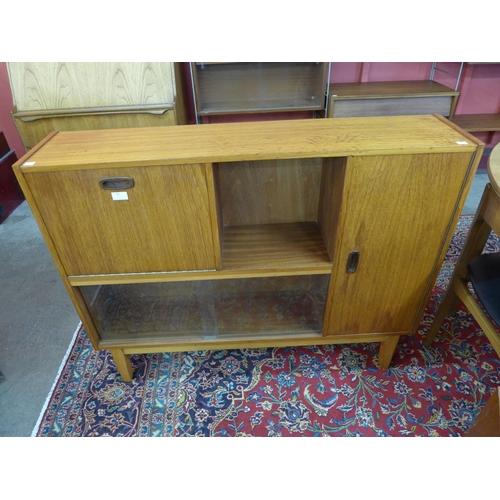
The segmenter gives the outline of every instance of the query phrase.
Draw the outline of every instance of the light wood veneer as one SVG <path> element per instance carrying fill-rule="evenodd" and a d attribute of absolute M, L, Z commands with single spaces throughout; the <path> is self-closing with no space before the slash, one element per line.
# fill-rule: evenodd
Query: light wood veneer
<path fill-rule="evenodd" d="M 66 286 L 95 349 L 111 349 L 124 381 L 133 377 L 129 354 L 181 350 L 365 342 L 380 342 L 379 367 L 388 368 L 400 335 L 412 333 L 417 329 L 485 145 L 441 116 L 421 116 L 304 120 L 53 133 L 13 167 Z M 239 304 L 247 313 L 262 302 L 260 324 L 251 313 L 242 316 L 238 327 L 228 326 L 225 304 Z M 279 307 L 302 296 L 314 309 L 304 329 L 304 316 L 290 309 L 280 320 Z M 98 182 L 107 177 L 132 177 L 134 187 L 103 189 Z M 189 318 L 201 322 L 198 331 L 180 328 L 175 315 L 189 323 Z M 161 326 L 162 315 L 175 323 L 175 332 Z M 348 270 L 352 253 L 357 251 L 357 267 Z M 114 299 L 113 317 L 106 313 Z M 114 201 L 112 193 L 118 196 L 129 199 Z"/>
<path fill-rule="evenodd" d="M 164 62 L 160 63 L 86 62 L 11 62 L 7 64 L 14 103 L 12 115 L 26 150 L 31 149 L 53 130 L 69 131 L 142 127 L 167 126 L 187 123 L 182 84 L 182 74 L 179 63 Z"/>

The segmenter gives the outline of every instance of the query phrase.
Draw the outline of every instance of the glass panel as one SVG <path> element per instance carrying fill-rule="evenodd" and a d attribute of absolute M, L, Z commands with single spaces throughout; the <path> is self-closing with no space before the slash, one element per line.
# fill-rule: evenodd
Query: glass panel
<path fill-rule="evenodd" d="M 224 336 L 260 335 L 273 334 L 321 334 L 329 275 L 277 277 L 138 284 L 91 286 L 81 288 L 103 340 L 126 340 L 151 338 L 180 339 L 190 337 L 209 339 Z"/>

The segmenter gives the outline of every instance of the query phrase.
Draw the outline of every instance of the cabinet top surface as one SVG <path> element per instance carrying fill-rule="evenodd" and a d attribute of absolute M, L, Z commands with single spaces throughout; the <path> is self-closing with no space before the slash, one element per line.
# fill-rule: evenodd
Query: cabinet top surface
<path fill-rule="evenodd" d="M 483 143 L 438 115 L 417 116 L 343 118 L 193 125 L 128 129 L 98 130 L 57 133 L 44 144 L 36 147 L 17 163 L 24 172 L 149 165 L 159 165 L 300 158 L 400 154 L 464 152 L 474 151 Z"/>
<path fill-rule="evenodd" d="M 459 92 L 433 81 L 421 80 L 414 81 L 367 82 L 343 83 L 330 83 L 330 96 L 333 98 L 341 97 L 342 98 L 357 98 L 362 97 L 366 98 L 377 97 L 400 96 L 411 95 L 417 94 L 430 96 L 441 95 L 459 95 Z"/>

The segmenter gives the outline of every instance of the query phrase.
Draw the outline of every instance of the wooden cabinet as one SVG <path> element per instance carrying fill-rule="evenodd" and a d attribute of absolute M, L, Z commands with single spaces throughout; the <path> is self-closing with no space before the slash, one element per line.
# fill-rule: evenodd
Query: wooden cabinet
<path fill-rule="evenodd" d="M 181 73 L 179 63 L 94 63 L 36 63 L 30 62 L 16 63 L 7 63 L 14 103 L 13 118 L 24 145 L 29 150 L 54 130 L 60 131 L 162 126 L 186 123 Z"/>
<path fill-rule="evenodd" d="M 197 62 L 191 64 L 196 111 L 198 117 L 223 114 L 287 111 L 324 111 L 327 91 L 328 63 L 318 62 L 239 62 L 214 63 Z"/>
<path fill-rule="evenodd" d="M 407 115 L 440 114 L 450 119 L 453 115 L 459 95 L 457 91 L 433 81 L 419 81 L 369 82 L 347 83 L 331 83 L 329 96 L 328 117 L 396 116 Z"/>
<path fill-rule="evenodd" d="M 426 116 L 300 120 L 54 133 L 16 164 L 14 168 L 89 337 L 96 349 L 110 349 L 124 380 L 133 378 L 129 354 L 181 350 L 368 342 L 381 342 L 379 365 L 387 369 L 400 336 L 417 329 L 473 177 L 484 145 L 440 116 Z"/>

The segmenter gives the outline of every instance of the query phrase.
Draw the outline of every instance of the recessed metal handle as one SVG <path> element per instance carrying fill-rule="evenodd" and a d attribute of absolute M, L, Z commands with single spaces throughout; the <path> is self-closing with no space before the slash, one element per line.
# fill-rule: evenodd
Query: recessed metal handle
<path fill-rule="evenodd" d="M 110 177 L 108 178 L 103 178 L 99 180 L 99 184 L 103 189 L 110 190 L 118 190 L 129 189 L 134 187 L 134 179 L 130 177 Z"/>
<path fill-rule="evenodd" d="M 349 253 L 349 255 L 347 261 L 347 273 L 352 274 L 356 272 L 358 266 L 359 260 L 359 251 L 355 250 L 354 250 Z"/>

